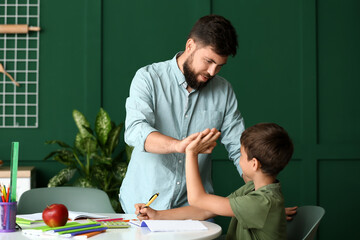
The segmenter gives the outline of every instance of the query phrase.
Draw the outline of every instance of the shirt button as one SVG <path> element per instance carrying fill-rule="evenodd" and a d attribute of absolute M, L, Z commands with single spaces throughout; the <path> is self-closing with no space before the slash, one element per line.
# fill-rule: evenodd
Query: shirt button
<path fill-rule="evenodd" d="M 185 115 L 186 119 L 188 116 L 189 115 Z"/>
<path fill-rule="evenodd" d="M 181 182 L 177 182 L 177 185 L 181 184 L 179 183 Z"/>
<path fill-rule="evenodd" d="M 182 163 L 182 160 L 179 160 L 179 163 Z"/>

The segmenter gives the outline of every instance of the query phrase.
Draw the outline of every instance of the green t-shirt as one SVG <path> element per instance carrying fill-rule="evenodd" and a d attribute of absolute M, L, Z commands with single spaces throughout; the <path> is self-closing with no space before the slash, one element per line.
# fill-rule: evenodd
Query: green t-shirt
<path fill-rule="evenodd" d="M 286 218 L 285 214 L 284 201 L 279 182 L 262 187 L 255 191 L 254 190 L 254 185 L 252 181 L 250 181 L 230 195 L 229 198 L 231 207 L 235 215 L 231 220 L 226 238 L 227 240 L 234 239 L 240 240 L 257 239 L 266 240 L 275 239 L 277 240 L 286 239 Z"/>

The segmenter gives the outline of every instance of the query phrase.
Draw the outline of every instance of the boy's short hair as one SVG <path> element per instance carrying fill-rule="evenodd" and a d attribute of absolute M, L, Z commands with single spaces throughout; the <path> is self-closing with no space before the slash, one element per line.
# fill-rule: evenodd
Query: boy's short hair
<path fill-rule="evenodd" d="M 248 156 L 248 161 L 255 157 L 261 164 L 261 168 L 262 172 L 268 175 L 272 176 L 276 176 L 288 163 L 293 153 L 293 144 L 287 132 L 280 126 L 274 123 L 260 123 L 246 129 L 242 134 L 240 140 L 242 145 Z"/>
<path fill-rule="evenodd" d="M 235 56 L 236 54 L 238 44 L 237 39 L 237 35 L 235 30 L 230 21 L 221 16 L 217 15 L 208 15 L 199 19 L 195 24 L 190 32 L 189 37 L 190 38 L 194 39 L 194 41 L 200 43 L 200 46 L 211 46 L 216 53 L 222 56 L 228 56 L 230 55 Z"/>

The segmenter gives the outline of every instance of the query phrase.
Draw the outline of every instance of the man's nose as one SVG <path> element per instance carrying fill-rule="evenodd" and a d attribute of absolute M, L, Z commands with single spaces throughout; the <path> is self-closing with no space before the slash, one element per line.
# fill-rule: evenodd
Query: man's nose
<path fill-rule="evenodd" d="M 216 64 L 211 64 L 209 67 L 207 72 L 208 72 L 210 76 L 214 76 L 216 73 Z"/>

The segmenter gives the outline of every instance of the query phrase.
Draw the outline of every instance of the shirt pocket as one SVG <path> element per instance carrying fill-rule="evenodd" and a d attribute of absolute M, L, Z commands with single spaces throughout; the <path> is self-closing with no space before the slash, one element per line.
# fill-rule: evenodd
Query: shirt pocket
<path fill-rule="evenodd" d="M 197 120 L 197 131 L 202 131 L 207 128 L 211 129 L 214 128 L 220 130 L 223 122 L 223 113 L 219 111 L 211 110 L 202 110 L 202 111 L 199 118 Z"/>

